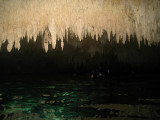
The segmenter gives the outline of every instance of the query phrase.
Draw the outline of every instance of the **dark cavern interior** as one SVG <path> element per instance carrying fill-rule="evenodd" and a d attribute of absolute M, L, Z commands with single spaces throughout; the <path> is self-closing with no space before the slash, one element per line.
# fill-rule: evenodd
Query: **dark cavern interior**
<path fill-rule="evenodd" d="M 160 0 L 0 0 L 0 91 L 0 120 L 160 120 L 160 97 L 159 93 L 160 77 Z"/>

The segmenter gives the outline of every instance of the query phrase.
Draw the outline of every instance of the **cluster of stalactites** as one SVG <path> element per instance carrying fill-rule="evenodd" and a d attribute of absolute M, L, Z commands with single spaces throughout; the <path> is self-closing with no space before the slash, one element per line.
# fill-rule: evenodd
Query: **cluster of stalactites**
<path fill-rule="evenodd" d="M 52 44 L 52 48 L 55 48 L 56 43 L 56 39 L 61 39 L 61 45 L 63 48 L 63 38 L 65 37 L 65 33 L 67 33 L 70 28 L 81 41 L 86 35 L 88 32 L 92 37 L 93 39 L 96 34 L 96 40 L 98 40 L 98 36 L 102 35 L 103 30 L 105 30 L 110 34 L 111 30 L 113 34 L 116 34 L 117 40 L 119 42 L 119 38 L 123 38 L 123 42 L 125 41 L 126 35 L 136 34 L 139 42 L 142 37 L 150 42 L 154 41 L 157 42 L 160 37 L 160 0 L 0 0 L 0 47 L 7 39 L 8 41 L 7 51 L 12 51 L 13 44 L 15 44 L 15 48 L 20 49 L 20 38 L 24 37 L 27 34 L 28 39 L 33 38 L 36 42 L 36 38 L 40 31 L 42 32 L 50 33 L 50 36 L 45 35 L 44 42 L 44 48 L 47 53 L 48 49 L 48 44 Z"/>

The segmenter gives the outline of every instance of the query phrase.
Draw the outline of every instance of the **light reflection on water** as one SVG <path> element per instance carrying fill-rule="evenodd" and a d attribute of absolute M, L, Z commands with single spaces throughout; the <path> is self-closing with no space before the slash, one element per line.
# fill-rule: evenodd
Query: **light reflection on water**
<path fill-rule="evenodd" d="M 128 100 L 132 101 L 133 97 L 127 96 L 129 94 L 122 88 L 120 92 L 116 92 L 110 93 L 111 90 L 107 87 L 102 85 L 98 86 L 92 82 L 78 84 L 66 83 L 64 84 L 60 83 L 58 84 L 53 82 L 51 83 L 46 83 L 42 81 L 38 83 L 34 83 L 10 82 L 4 83 L 0 85 L 0 104 L 1 102 L 0 111 L 0 119 L 5 120 L 66 120 L 70 119 L 75 120 L 105 119 L 112 119 L 116 120 L 121 119 L 125 119 L 129 120 L 136 119 L 140 120 L 160 119 L 160 110 L 159 105 L 149 104 L 143 104 L 143 101 L 148 100 L 148 101 L 151 99 L 141 99 L 137 98 L 136 101 L 142 100 L 141 104 L 136 103 L 134 104 L 130 104 L 127 102 Z M 119 103 L 115 102 L 114 104 L 115 99 L 120 100 Z M 160 103 L 158 99 L 156 100 Z M 151 100 L 154 101 L 154 99 Z"/>

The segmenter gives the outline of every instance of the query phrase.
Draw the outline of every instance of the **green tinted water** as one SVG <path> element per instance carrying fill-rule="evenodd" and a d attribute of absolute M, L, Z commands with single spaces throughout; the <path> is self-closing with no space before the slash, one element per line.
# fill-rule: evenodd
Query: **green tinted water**
<path fill-rule="evenodd" d="M 160 109 L 159 106 L 151 104 L 137 104 L 137 101 L 134 105 L 127 102 L 128 100 L 132 101 L 133 97 L 127 95 L 130 94 L 122 88 L 116 91 L 117 88 L 112 89 L 112 95 L 111 92 L 111 88 L 102 84 L 100 86 L 92 81 L 84 82 L 76 82 L 78 83 L 70 82 L 59 83 L 53 82 L 47 82 L 40 80 L 41 81 L 21 82 L 20 81 L 16 82 L 11 81 L 9 82 L 3 82 L 0 86 L 0 104 L 1 102 L 0 111 L 0 119 L 5 120 L 68 120 L 73 119 L 71 120 L 98 119 L 112 119 L 116 120 L 121 119 L 128 119 L 126 120 L 135 119 L 158 119 L 160 118 L 159 113 Z M 139 101 L 139 97 L 134 100 Z"/>

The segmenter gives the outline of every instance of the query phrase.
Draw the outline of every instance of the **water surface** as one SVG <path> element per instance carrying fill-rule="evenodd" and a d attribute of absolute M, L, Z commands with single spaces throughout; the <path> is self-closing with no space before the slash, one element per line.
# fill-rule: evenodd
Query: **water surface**
<path fill-rule="evenodd" d="M 134 120 L 156 120 L 160 119 L 160 100 L 158 95 L 154 94 L 156 88 L 152 86 L 145 88 L 146 82 L 136 83 L 137 82 L 128 83 L 109 81 L 105 79 L 93 79 L 81 77 L 70 77 L 62 76 L 60 77 L 52 78 L 30 77 L 18 77 L 8 78 L 1 80 L 0 89 L 0 120 Z"/>

